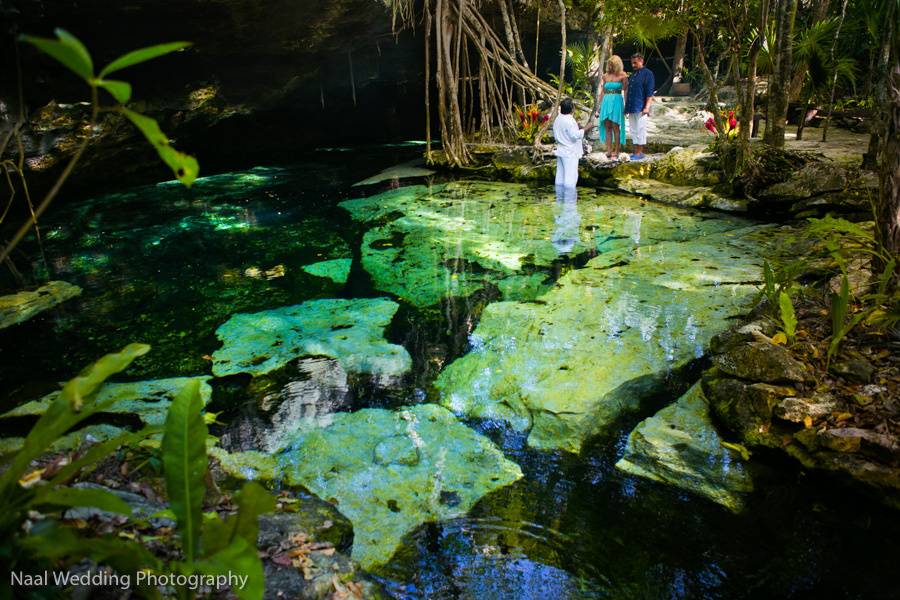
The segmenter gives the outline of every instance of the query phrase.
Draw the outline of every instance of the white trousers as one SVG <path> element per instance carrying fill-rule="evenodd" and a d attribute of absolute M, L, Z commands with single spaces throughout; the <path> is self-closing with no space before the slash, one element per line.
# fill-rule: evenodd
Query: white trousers
<path fill-rule="evenodd" d="M 629 113 L 628 115 L 629 126 L 632 142 L 633 144 L 642 146 L 646 144 L 647 134 L 647 129 L 649 118 L 648 116 L 641 113 Z"/>
<path fill-rule="evenodd" d="M 555 184 L 557 186 L 562 186 L 568 188 L 575 188 L 578 178 L 578 168 L 579 158 L 575 157 L 557 157 Z"/>

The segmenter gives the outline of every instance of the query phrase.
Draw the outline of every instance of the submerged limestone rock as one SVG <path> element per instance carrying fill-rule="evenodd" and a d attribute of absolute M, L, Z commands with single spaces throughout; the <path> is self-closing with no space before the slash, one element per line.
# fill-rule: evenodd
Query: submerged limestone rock
<path fill-rule="evenodd" d="M 302 430 L 277 453 L 270 455 L 258 452 L 228 453 L 218 448 L 214 453 L 224 470 L 236 477 L 285 480 L 288 484 L 302 486 L 332 503 L 354 524 L 353 558 L 368 568 L 387 562 L 398 548 L 403 537 L 423 523 L 458 517 L 466 513 L 483 495 L 518 480 L 522 475 L 518 466 L 507 459 L 487 438 L 458 422 L 450 412 L 438 406 L 425 404 L 396 411 L 365 409 L 352 413 L 337 413 L 331 426 Z"/>
<path fill-rule="evenodd" d="M 353 184 L 353 187 L 375 184 L 384 181 L 407 178 L 426 177 L 435 174 L 434 170 L 422 167 L 422 159 L 418 159 L 396 165 L 383 170 L 377 174 Z"/>
<path fill-rule="evenodd" d="M 162 425 L 165 421 L 168 409 L 172 401 L 185 385 L 194 380 L 200 380 L 200 396 L 204 404 L 208 404 L 213 390 L 208 383 L 209 377 L 178 377 L 165 379 L 120 383 L 104 383 L 97 394 L 96 402 L 109 405 L 99 414 L 135 415 L 146 425 Z M 59 397 L 60 391 L 55 391 L 37 400 L 23 404 L 1 415 L 0 419 L 28 416 L 38 416 L 44 414 L 51 403 Z"/>
<path fill-rule="evenodd" d="M 382 298 L 363 299 L 325 299 L 249 314 L 235 314 L 215 332 L 224 345 L 213 354 L 213 373 L 218 377 L 240 373 L 259 375 L 268 373 L 299 357 L 308 356 L 324 356 L 335 358 L 347 372 L 366 374 L 378 378 L 400 377 L 411 368 L 411 357 L 402 346 L 388 343 L 383 337 L 384 328 L 389 324 L 399 306 L 395 302 Z"/>
<path fill-rule="evenodd" d="M 124 429 L 109 424 L 99 424 L 87 426 L 62 436 L 52 443 L 48 452 L 64 452 L 76 449 L 84 443 L 95 443 L 108 440 L 125 433 Z M 5 437 L 0 439 L 0 456 L 16 453 L 24 447 L 25 437 Z"/>
<path fill-rule="evenodd" d="M 550 188 L 534 189 L 518 184 L 475 182 L 457 182 L 443 186 L 402 188 L 367 198 L 350 200 L 340 203 L 356 220 L 371 226 L 364 236 L 361 251 L 361 264 L 371 275 L 376 288 L 395 295 L 419 307 L 430 306 L 449 296 L 466 296 L 490 286 L 497 286 L 505 300 L 531 300 L 550 289 L 552 266 L 562 258 L 666 240 L 690 239 L 699 235 L 736 228 L 740 221 L 702 220 L 690 212 L 665 206 L 651 205 L 627 196 L 578 191 L 578 197 L 557 197 Z"/>
<path fill-rule="evenodd" d="M 604 432 L 621 416 L 638 410 L 643 400 L 665 392 L 665 378 L 674 370 L 703 355 L 712 336 L 726 329 L 728 319 L 749 310 L 757 291 L 753 283 L 761 278 L 760 260 L 752 239 L 765 228 L 751 228 L 711 235 L 680 243 L 668 242 L 607 252 L 561 278 L 554 289 L 532 303 L 499 302 L 488 305 L 471 339 L 471 351 L 445 368 L 435 383 L 444 406 L 469 417 L 506 420 L 519 430 L 529 430 L 528 445 L 544 449 L 558 448 L 577 453 L 587 437 Z"/>
<path fill-rule="evenodd" d="M 25 321 L 44 311 L 54 307 L 65 301 L 81 294 L 81 288 L 63 281 L 51 281 L 36 290 L 32 291 L 24 291 L 0 297 L 0 330 Z"/>
<path fill-rule="evenodd" d="M 343 284 L 347 281 L 352 263 L 352 259 L 347 258 L 345 259 L 336 259 L 323 261 L 308 265 L 302 266 L 303 271 L 315 276 L 330 279 L 336 283 Z"/>
<path fill-rule="evenodd" d="M 737 513 L 742 507 L 744 494 L 753 490 L 752 478 L 747 470 L 739 461 L 736 453 L 722 446 L 722 440 L 711 421 L 708 405 L 699 383 L 695 385 L 676 402 L 640 423 L 629 436 L 624 455 L 616 464 L 616 468 L 628 473 L 684 489 L 692 493 L 706 497 Z"/>

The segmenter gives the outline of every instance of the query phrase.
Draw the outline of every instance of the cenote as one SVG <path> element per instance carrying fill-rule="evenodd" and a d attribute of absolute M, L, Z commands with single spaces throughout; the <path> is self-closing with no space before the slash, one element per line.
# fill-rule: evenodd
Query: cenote
<path fill-rule="evenodd" d="M 694 459 L 693 492 L 616 469 L 633 427 L 680 397 L 699 377 L 709 339 L 752 305 L 761 258 L 778 230 L 759 221 L 662 205 L 622 194 L 585 191 L 557 199 L 552 187 L 443 176 L 351 187 L 352 183 L 419 152 L 415 146 L 311 152 L 302 161 L 200 178 L 190 190 L 171 182 L 130 188 L 61 206 L 43 222 L 44 258 L 33 254 L 34 265 L 83 288 L 81 295 L 3 334 L 0 351 L 5 408 L 38 398 L 107 350 L 138 341 L 153 345 L 117 382 L 203 376 L 212 387 L 207 410 L 219 414 L 211 430 L 231 458 L 258 450 L 273 472 L 237 465 L 232 471 L 288 493 L 315 493 L 344 512 L 354 525 L 353 556 L 396 598 L 735 598 L 769 596 L 888 597 L 898 550 L 897 521 L 888 510 L 763 454 L 748 463 L 722 449 Z M 254 349 L 255 333 L 219 329 L 237 313 L 255 313 L 339 301 L 317 313 L 292 312 L 312 342 L 299 342 L 279 331 L 281 344 Z M 579 400 L 600 396 L 616 408 L 598 412 Z M 119 413 L 104 421 L 126 426 L 135 414 Z M 344 352 L 336 339 L 349 336 L 355 346 Z"/>

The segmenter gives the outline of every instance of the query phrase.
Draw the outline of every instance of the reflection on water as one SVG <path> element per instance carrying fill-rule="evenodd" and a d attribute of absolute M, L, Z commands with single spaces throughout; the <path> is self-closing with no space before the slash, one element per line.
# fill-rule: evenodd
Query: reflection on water
<path fill-rule="evenodd" d="M 555 186 L 556 198 L 556 205 L 554 211 L 554 221 L 555 225 L 552 237 L 552 242 L 558 253 L 562 255 L 571 252 L 580 237 L 580 226 L 581 220 L 577 203 L 577 188 L 572 188 L 561 186 Z"/>
<path fill-rule="evenodd" d="M 678 253 L 679 242 L 744 227 L 744 221 L 654 205 L 628 197 L 497 184 L 450 185 L 414 193 L 402 187 L 356 222 L 336 204 L 350 193 L 350 184 L 411 155 L 353 157 L 336 149 L 302 164 L 219 175 L 201 180 L 191 190 L 165 183 L 56 207 L 44 225 L 50 274 L 85 288 L 83 295 L 40 317 L 0 334 L 0 390 L 6 403 L 37 397 L 104 353 L 133 341 L 148 341 L 155 349 L 126 373 L 131 379 L 210 374 L 210 356 L 220 347 L 213 332 L 234 313 L 262 311 L 321 298 L 391 297 L 402 304 L 386 337 L 413 355 L 412 380 L 390 389 L 362 385 L 330 358 L 303 357 L 267 380 L 238 376 L 213 381 L 215 410 L 223 410 L 223 443 L 230 448 L 272 448 L 300 424 L 326 427 L 338 412 L 435 400 L 430 386 L 439 372 L 464 353 L 483 353 L 492 341 L 472 335 L 485 307 L 503 298 L 534 308 L 562 276 L 577 282 L 590 257 L 601 280 L 608 261 L 634 254 L 647 263 L 648 288 L 663 297 L 727 283 L 730 270 L 702 268 L 680 280 L 662 266 L 664 257 L 678 264 L 733 264 L 728 251 L 701 257 Z M 745 515 L 733 515 L 706 500 L 614 470 L 630 428 L 646 414 L 634 414 L 612 436 L 587 443 L 580 456 L 530 449 L 523 434 L 501 420 L 468 421 L 522 468 L 525 478 L 482 499 L 466 517 L 415 529 L 393 559 L 376 572 L 393 595 L 402 598 L 625 598 L 896 597 L 894 578 L 900 531 L 895 516 L 781 464 L 763 480 Z M 557 322 L 540 322 L 529 333 L 559 347 L 600 332 L 594 354 L 561 366 L 573 372 L 613 356 L 627 331 L 642 344 L 639 356 L 652 351 L 671 361 L 678 350 L 692 358 L 703 354 L 702 323 L 683 304 L 652 301 L 626 277 L 589 320 L 570 323 L 572 335 L 559 336 Z M 331 260 L 352 260 L 348 279 L 317 276 L 302 267 Z M 504 380 L 534 386 L 538 367 L 529 373 L 500 373 Z M 525 338 L 497 338 L 507 354 L 521 348 Z M 488 395 L 491 389 L 475 376 L 471 392 Z M 537 353 L 522 364 L 537 365 L 548 361 Z M 561 306 L 582 301 L 573 293 Z M 629 368 L 610 360 L 610 370 Z"/>

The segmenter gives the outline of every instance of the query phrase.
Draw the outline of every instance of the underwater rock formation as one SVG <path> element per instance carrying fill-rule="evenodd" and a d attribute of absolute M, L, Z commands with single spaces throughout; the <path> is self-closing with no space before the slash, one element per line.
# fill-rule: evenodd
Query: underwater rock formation
<path fill-rule="evenodd" d="M 411 368 L 411 357 L 403 347 L 386 342 L 383 337 L 383 330 L 390 322 L 400 305 L 384 298 L 346 300 L 342 299 L 315 300 L 296 305 L 249 314 L 237 314 L 217 329 L 216 334 L 223 342 L 223 346 L 213 354 L 213 374 L 219 377 L 240 373 L 263 375 L 283 366 L 295 358 L 306 356 L 328 356 L 336 359 L 347 372 L 370 375 L 376 379 L 400 377 Z"/>
<path fill-rule="evenodd" d="M 761 271 L 756 238 L 773 233 L 772 228 L 754 227 L 736 231 L 713 234 L 679 242 L 665 242 L 607 252 L 561 278 L 554 289 L 531 303 L 500 302 L 489 305 L 471 339 L 471 351 L 445 368 L 436 382 L 442 404 L 465 416 L 509 421 L 516 429 L 529 431 L 528 442 L 531 447 L 579 452 L 585 439 L 608 430 L 619 417 L 639 410 L 642 402 L 664 392 L 666 378 L 678 368 L 703 355 L 712 336 L 726 328 L 728 319 L 748 311 L 752 303 Z"/>
<path fill-rule="evenodd" d="M 742 507 L 744 494 L 753 491 L 753 482 L 749 472 L 739 461 L 737 453 L 721 445 L 722 440 L 711 421 L 708 405 L 698 382 L 676 402 L 640 423 L 629 435 L 623 458 L 616 463 L 616 467 L 625 472 L 684 489 L 692 493 L 706 497 L 737 513 Z"/>
<path fill-rule="evenodd" d="M 288 484 L 303 486 L 321 498 L 332 502 L 354 524 L 354 542 L 352 556 L 366 568 L 386 563 L 399 547 L 402 538 L 421 524 L 463 515 L 485 494 L 516 481 L 523 475 L 518 466 L 509 460 L 485 437 L 459 422 L 448 410 L 435 405 L 423 404 L 399 410 L 365 409 L 352 413 L 338 413 L 329 427 L 304 429 L 284 441 L 281 450 L 273 455 L 256 452 L 229 453 L 217 448 L 212 453 L 220 462 L 223 470 L 235 477 L 267 480 L 282 479 Z"/>
<path fill-rule="evenodd" d="M 323 261 L 303 266 L 302 270 L 312 275 L 329 279 L 338 284 L 343 284 L 347 281 L 352 263 L 352 259 L 347 258 L 345 259 L 335 259 Z"/>
<path fill-rule="evenodd" d="M 63 281 L 50 281 L 34 291 L 23 291 L 13 294 L 0 297 L 0 330 L 25 321 L 44 311 L 54 307 L 67 300 L 80 295 L 82 291 L 80 287 Z"/>

